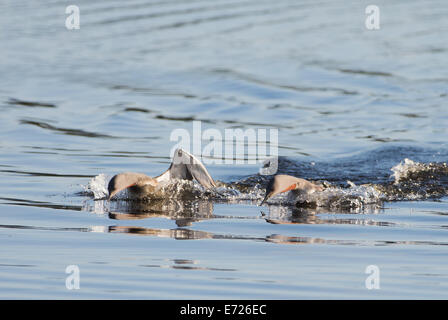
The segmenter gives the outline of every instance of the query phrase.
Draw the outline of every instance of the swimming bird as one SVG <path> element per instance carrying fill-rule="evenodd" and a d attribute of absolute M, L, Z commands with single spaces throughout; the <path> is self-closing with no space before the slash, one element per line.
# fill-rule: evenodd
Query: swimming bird
<path fill-rule="evenodd" d="M 261 205 L 269 199 L 277 194 L 282 193 L 293 190 L 301 194 L 305 194 L 305 195 L 324 190 L 323 186 L 308 181 L 304 179 L 299 178 L 288 175 L 275 175 L 269 182 L 266 188 L 266 194 L 264 200 L 259 204 Z"/>
<path fill-rule="evenodd" d="M 216 187 L 216 184 L 203 164 L 193 155 L 182 149 L 175 149 L 174 156 L 171 165 L 165 172 L 158 176 L 153 178 L 142 173 L 126 172 L 115 175 L 108 184 L 109 200 L 115 196 L 119 192 L 125 189 L 129 189 L 132 194 L 142 197 L 147 196 L 153 196 L 165 198 L 170 195 L 161 194 L 159 186 L 165 183 L 172 183 L 178 180 L 196 180 L 202 185 L 207 188 Z"/>

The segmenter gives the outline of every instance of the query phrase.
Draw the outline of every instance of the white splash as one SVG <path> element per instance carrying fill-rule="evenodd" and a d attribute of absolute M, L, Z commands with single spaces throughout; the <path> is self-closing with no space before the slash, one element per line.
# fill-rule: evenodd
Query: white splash
<path fill-rule="evenodd" d="M 407 158 L 405 158 L 405 159 L 395 166 L 391 168 L 392 173 L 393 171 L 392 177 L 394 178 L 395 184 L 399 184 L 400 180 L 407 178 L 410 173 L 418 172 L 424 168 L 424 165 L 420 163 L 416 162 L 413 161 Z"/>
<path fill-rule="evenodd" d="M 105 233 L 109 232 L 109 228 L 106 226 L 92 226 L 88 228 L 89 233 L 90 232 L 101 233 Z"/>
<path fill-rule="evenodd" d="M 235 202 L 236 204 L 240 201 L 257 201 L 261 200 L 264 196 L 265 190 L 258 184 L 257 184 L 250 188 L 249 192 L 244 192 L 239 190 L 235 188 L 231 185 L 226 185 L 220 186 L 214 189 L 212 194 L 213 198 L 215 198 L 227 201 L 231 203 Z"/>
<path fill-rule="evenodd" d="M 87 186 L 85 186 L 85 190 L 89 192 L 92 192 L 94 196 L 94 199 L 103 199 L 108 196 L 108 191 L 107 187 L 109 180 L 110 180 L 108 176 L 104 174 L 100 174 L 90 180 Z"/>
<path fill-rule="evenodd" d="M 318 206 L 322 207 L 337 208 L 362 208 L 367 205 L 379 203 L 383 197 L 383 194 L 370 185 L 360 185 L 358 186 L 351 182 L 349 188 L 340 188 L 330 187 L 321 192 L 316 193 L 311 195 L 311 200 L 316 202 Z"/>

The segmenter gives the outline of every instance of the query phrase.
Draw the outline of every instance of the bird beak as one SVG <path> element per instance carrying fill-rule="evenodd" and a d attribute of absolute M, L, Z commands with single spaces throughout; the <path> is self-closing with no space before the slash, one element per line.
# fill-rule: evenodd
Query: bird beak
<path fill-rule="evenodd" d="M 260 206 L 261 206 L 270 198 L 270 194 L 266 194 L 266 195 L 262 201 L 259 205 Z"/>
<path fill-rule="evenodd" d="M 113 191 L 111 191 L 113 192 L 109 191 L 109 195 L 107 196 L 107 200 L 109 200 L 109 202 L 112 198 L 117 192 Z"/>

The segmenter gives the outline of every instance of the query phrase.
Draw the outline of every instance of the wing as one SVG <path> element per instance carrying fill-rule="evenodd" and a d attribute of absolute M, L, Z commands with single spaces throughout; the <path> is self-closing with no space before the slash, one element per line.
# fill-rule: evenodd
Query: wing
<path fill-rule="evenodd" d="M 161 175 L 155 178 L 159 182 L 165 182 L 170 181 L 174 179 L 191 180 L 195 179 L 202 185 L 208 188 L 217 187 L 213 179 L 208 172 L 204 165 L 195 157 L 191 154 L 182 149 L 176 149 L 172 162 L 168 170 Z"/>

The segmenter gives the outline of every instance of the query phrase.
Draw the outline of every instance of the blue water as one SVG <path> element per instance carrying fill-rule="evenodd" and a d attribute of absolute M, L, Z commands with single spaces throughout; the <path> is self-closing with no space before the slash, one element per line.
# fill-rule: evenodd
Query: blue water
<path fill-rule="evenodd" d="M 445 1 L 376 1 L 382 22 L 378 31 L 365 29 L 367 1 L 167 1 L 77 1 L 81 15 L 79 31 L 65 29 L 67 1 L 28 2 L 19 0 L 0 3 L 0 297 L 4 299 L 68 299 L 72 298 L 201 299 L 354 299 L 446 299 L 448 286 L 447 251 L 448 178 L 442 164 L 448 161 L 447 55 L 448 7 Z M 171 133 L 178 128 L 192 132 L 193 120 L 201 121 L 202 129 L 278 129 L 278 150 L 282 172 L 347 188 L 347 182 L 393 187 L 392 169 L 407 158 L 424 166 L 436 162 L 438 170 L 423 172 L 386 200 L 367 210 L 299 209 L 281 204 L 259 207 L 258 193 L 245 200 L 233 201 L 200 199 L 157 212 L 152 206 L 98 200 L 86 189 L 93 177 L 127 171 L 143 172 L 155 177 L 170 165 Z M 260 163 L 252 164 L 207 164 L 213 178 L 235 187 L 242 180 L 249 189 L 258 187 Z M 77 265 L 80 271 L 80 290 L 66 289 L 66 266 Z M 380 289 L 366 289 L 366 269 L 370 264 L 379 267 Z"/>

